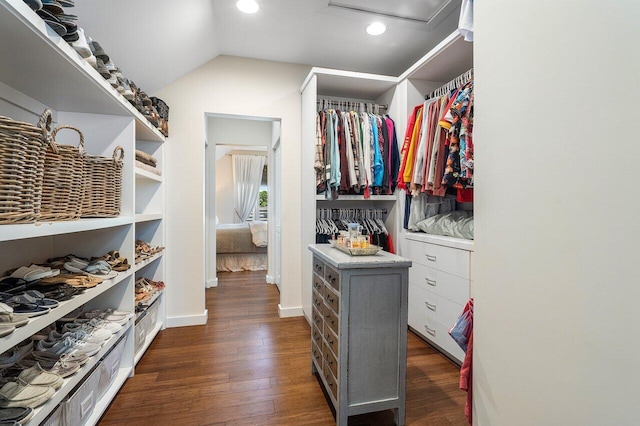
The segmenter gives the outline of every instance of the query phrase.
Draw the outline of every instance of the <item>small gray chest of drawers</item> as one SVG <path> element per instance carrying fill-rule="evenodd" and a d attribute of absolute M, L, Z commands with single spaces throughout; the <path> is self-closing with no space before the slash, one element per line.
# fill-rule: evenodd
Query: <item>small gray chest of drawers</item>
<path fill-rule="evenodd" d="M 408 305 L 408 268 L 412 265 L 410 260 L 382 251 L 373 256 L 350 256 L 326 244 L 309 245 L 313 253 L 312 314 L 311 336 L 312 372 L 317 373 L 336 412 L 336 422 L 338 426 L 347 426 L 349 416 L 391 409 L 397 425 L 404 425 L 405 409 L 406 356 Z"/>

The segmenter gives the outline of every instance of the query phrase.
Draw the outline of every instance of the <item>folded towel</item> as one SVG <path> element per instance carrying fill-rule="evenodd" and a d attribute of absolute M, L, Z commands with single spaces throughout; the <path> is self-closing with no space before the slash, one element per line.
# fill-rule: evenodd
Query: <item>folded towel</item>
<path fill-rule="evenodd" d="M 156 165 L 157 161 L 157 159 L 149 154 L 140 150 L 135 150 L 136 159 L 141 160 L 139 161 L 146 160 L 145 163 L 149 164 L 149 162 L 153 164 L 154 165 Z"/>
<path fill-rule="evenodd" d="M 161 170 L 143 163 L 137 160 L 136 159 L 135 166 L 135 167 L 148 171 L 155 174 L 159 176 L 161 176 Z"/>

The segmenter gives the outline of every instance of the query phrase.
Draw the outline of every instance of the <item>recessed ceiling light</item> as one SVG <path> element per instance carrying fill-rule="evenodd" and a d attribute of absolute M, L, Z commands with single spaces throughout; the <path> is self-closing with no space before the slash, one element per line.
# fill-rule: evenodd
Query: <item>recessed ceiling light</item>
<path fill-rule="evenodd" d="M 238 0 L 236 4 L 237 8 L 241 11 L 245 13 L 251 14 L 257 12 L 259 8 L 259 7 L 258 3 L 254 0 Z"/>
<path fill-rule="evenodd" d="M 386 25 L 380 22 L 373 22 L 367 27 L 366 32 L 370 35 L 379 35 L 383 34 L 386 30 Z"/>

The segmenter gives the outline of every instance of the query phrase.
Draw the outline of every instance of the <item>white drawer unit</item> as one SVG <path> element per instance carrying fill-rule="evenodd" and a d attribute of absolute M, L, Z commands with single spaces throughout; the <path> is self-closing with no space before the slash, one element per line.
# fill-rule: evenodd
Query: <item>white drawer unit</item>
<path fill-rule="evenodd" d="M 405 243 L 406 255 L 414 263 L 409 272 L 409 308 L 408 325 L 416 332 L 446 355 L 460 364 L 464 358 L 464 353 L 448 333 L 463 309 L 470 296 L 470 262 L 473 243 L 451 238 L 451 246 L 446 246 L 447 239 L 439 236 L 437 244 L 428 241 L 430 236 L 424 235 L 407 234 Z"/>

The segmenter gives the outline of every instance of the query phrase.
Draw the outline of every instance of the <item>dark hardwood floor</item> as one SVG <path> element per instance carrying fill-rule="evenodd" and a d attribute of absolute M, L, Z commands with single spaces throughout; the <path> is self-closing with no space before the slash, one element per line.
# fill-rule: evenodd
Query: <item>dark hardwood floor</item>
<path fill-rule="evenodd" d="M 122 425 L 225 425 L 310 425 L 327 426 L 335 424 L 330 409 L 316 380 L 310 371 L 310 328 L 304 317 L 280 319 L 277 313 L 279 294 L 276 287 L 265 283 L 264 272 L 219 273 L 219 287 L 206 290 L 209 320 L 206 326 L 167 329 L 161 332 L 136 368 L 136 375 L 127 381 L 99 423 L 103 426 Z M 467 425 L 463 410 L 466 393 L 458 389 L 459 373 L 458 367 L 410 332 L 408 345 L 406 425 Z M 366 426 L 381 426 L 394 425 L 391 411 L 350 417 L 349 425 Z"/>

